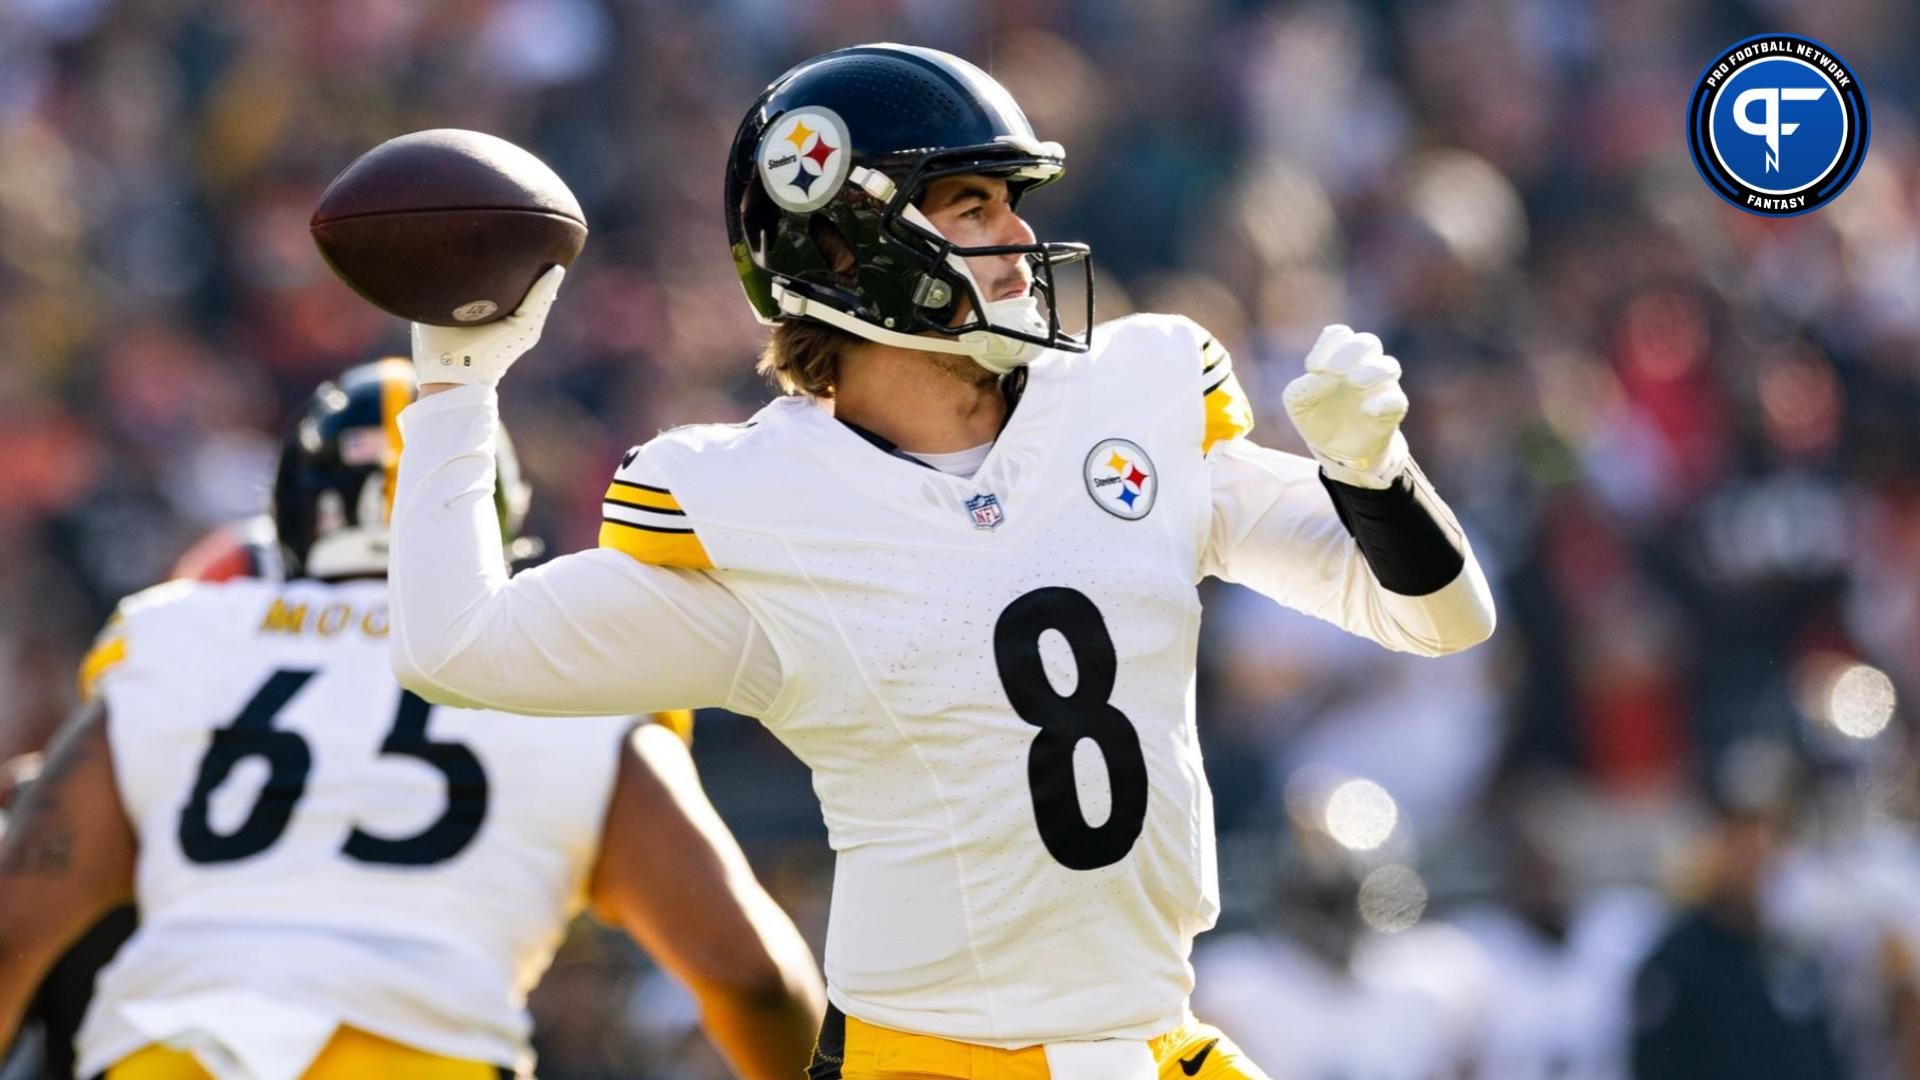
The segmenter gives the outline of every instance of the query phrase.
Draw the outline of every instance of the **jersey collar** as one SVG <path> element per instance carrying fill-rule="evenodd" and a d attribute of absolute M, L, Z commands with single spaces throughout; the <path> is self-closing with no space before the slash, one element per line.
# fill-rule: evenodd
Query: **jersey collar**
<path fill-rule="evenodd" d="M 836 420 L 872 445 L 890 456 L 910 462 L 921 467 L 939 471 L 925 461 L 899 449 L 897 445 L 884 437 L 854 422 L 836 416 Z M 1004 432 L 1025 392 L 1028 374 L 1027 367 L 1020 367 L 999 380 L 999 388 L 1007 406 L 1000 432 Z"/>

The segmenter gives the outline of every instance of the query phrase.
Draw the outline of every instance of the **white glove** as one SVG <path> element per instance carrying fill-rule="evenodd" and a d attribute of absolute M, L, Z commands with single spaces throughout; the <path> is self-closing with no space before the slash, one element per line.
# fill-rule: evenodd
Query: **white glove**
<path fill-rule="evenodd" d="M 1305 359 L 1305 373 L 1286 385 L 1283 398 L 1289 417 L 1330 480 L 1356 486 L 1384 490 L 1408 467 L 1409 451 L 1399 428 L 1410 404 L 1400 385 L 1401 367 L 1395 358 L 1385 354 L 1380 339 L 1372 333 L 1356 333 L 1343 324 L 1328 325 Z"/>
<path fill-rule="evenodd" d="M 447 383 L 495 385 L 517 359 L 537 343 L 565 273 L 564 267 L 554 266 L 536 280 L 518 307 L 510 316 L 492 323 L 470 327 L 446 327 L 415 323 L 411 325 L 412 352 L 419 384 Z"/>

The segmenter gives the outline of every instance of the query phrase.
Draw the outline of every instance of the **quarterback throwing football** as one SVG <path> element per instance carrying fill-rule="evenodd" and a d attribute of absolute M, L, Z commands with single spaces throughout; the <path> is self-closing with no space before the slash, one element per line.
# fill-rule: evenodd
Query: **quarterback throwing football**
<path fill-rule="evenodd" d="M 1398 428 L 1407 406 L 1396 363 L 1373 336 L 1330 326 L 1284 399 L 1316 461 L 1259 447 L 1227 354 L 1205 330 L 1180 316 L 1140 315 L 1070 334 L 1056 267 L 1088 257 L 1084 245 L 1036 242 L 1017 204 L 1063 171 L 1062 147 L 1038 140 L 1008 91 L 970 63 L 929 49 L 876 44 L 826 53 L 789 70 L 752 105 L 731 149 L 725 190 L 733 254 L 755 314 L 775 328 L 762 364 L 788 392 L 744 424 L 676 428 L 629 452 L 606 491 L 600 546 L 509 579 L 491 506 L 498 377 L 537 340 L 562 275 L 550 271 L 511 319 L 480 328 L 414 327 L 424 398 L 406 411 L 395 533 L 393 658 L 403 683 L 429 699 L 549 715 L 720 706 L 758 718 L 809 765 L 838 858 L 826 958 L 831 1009 L 812 1070 L 818 1078 L 985 1077 L 1078 1080 L 1263 1076 L 1188 1008 L 1190 944 L 1218 912 L 1212 813 L 1192 716 L 1201 578 L 1222 576 L 1392 648 L 1437 656 L 1484 641 L 1495 625 L 1487 583 L 1455 521 L 1413 464 Z"/>

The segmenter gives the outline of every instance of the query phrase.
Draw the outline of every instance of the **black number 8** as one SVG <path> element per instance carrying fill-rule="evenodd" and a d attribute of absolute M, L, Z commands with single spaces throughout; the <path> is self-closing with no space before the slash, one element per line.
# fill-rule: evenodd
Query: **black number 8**
<path fill-rule="evenodd" d="M 994 631 L 994 651 L 1000 679 L 1012 707 L 1023 720 L 1042 729 L 1030 747 L 1028 774 L 1038 832 L 1049 853 L 1060 863 L 1074 870 L 1093 870 L 1116 863 L 1127 855 L 1142 831 L 1148 802 L 1147 769 L 1138 734 L 1128 717 L 1110 702 L 1117 674 L 1116 650 L 1100 611 L 1087 596 L 1069 587 L 1045 587 L 1021 595 L 1002 612 Z M 1102 753 L 1109 776 L 1111 808 L 1106 822 L 1089 826 L 1079 800 L 1073 761 L 1075 749 L 1081 740 L 1091 740 Z M 1040 653 L 1040 636 L 1049 629 L 1060 632 L 1071 649 L 1078 674 L 1074 692 L 1060 696 L 1046 676 Z"/>

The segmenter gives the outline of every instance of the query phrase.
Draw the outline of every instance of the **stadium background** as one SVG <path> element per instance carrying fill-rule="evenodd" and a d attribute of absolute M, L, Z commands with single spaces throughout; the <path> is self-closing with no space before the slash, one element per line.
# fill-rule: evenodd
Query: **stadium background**
<path fill-rule="evenodd" d="M 1136 308 L 1192 314 L 1231 348 L 1270 445 L 1297 446 L 1277 395 L 1323 322 L 1376 330 L 1406 365 L 1415 452 L 1466 522 L 1501 602 L 1501 629 L 1489 646 L 1437 662 L 1402 659 L 1222 588 L 1209 588 L 1199 718 L 1219 802 L 1226 916 L 1200 947 L 1201 1003 L 1279 1077 L 1621 1077 L 1658 1001 L 1632 975 L 1674 906 L 1727 887 L 1762 892 L 1767 962 L 1808 973 L 1776 1006 L 1834 1028 L 1849 1077 L 1920 1075 L 1911 1056 L 1920 902 L 1912 703 L 1920 692 L 1920 96 L 1910 60 L 1920 9 L 1899 0 L 1458 0 L 1264 4 L 1246 0 L 629 1 L 625 0 L 0 0 L 0 759 L 35 746 L 72 706 L 75 662 L 116 598 L 153 582 L 203 530 L 261 508 L 283 418 L 319 378 L 405 345 L 403 327 L 356 300 L 325 271 L 305 231 L 318 192 L 347 161 L 382 138 L 421 127 L 471 126 L 521 142 L 548 160 L 581 197 L 594 230 L 540 350 L 512 375 L 505 407 L 537 490 L 533 528 L 561 552 L 593 543 L 600 489 L 622 449 L 673 423 L 744 418 L 770 391 L 750 371 L 759 341 L 726 257 L 718 194 L 724 143 L 756 90 L 797 58 L 845 43 L 886 38 L 948 48 L 990 68 L 1069 152 L 1068 177 L 1024 206 L 1041 236 L 1093 244 L 1103 318 Z M 1713 197 L 1686 160 L 1682 109 L 1702 64 L 1723 44 L 1762 31 L 1807 32 L 1852 63 L 1873 108 L 1873 147 L 1853 188 L 1825 210 L 1788 221 L 1744 216 Z M 716 1076 L 686 1001 L 621 940 L 582 928 L 535 999 L 546 1078 Z M 804 772 L 752 722 L 705 714 L 695 748 L 714 799 L 816 944 L 832 867 Z M 1787 823 L 1758 841 L 1727 822 Z"/>

